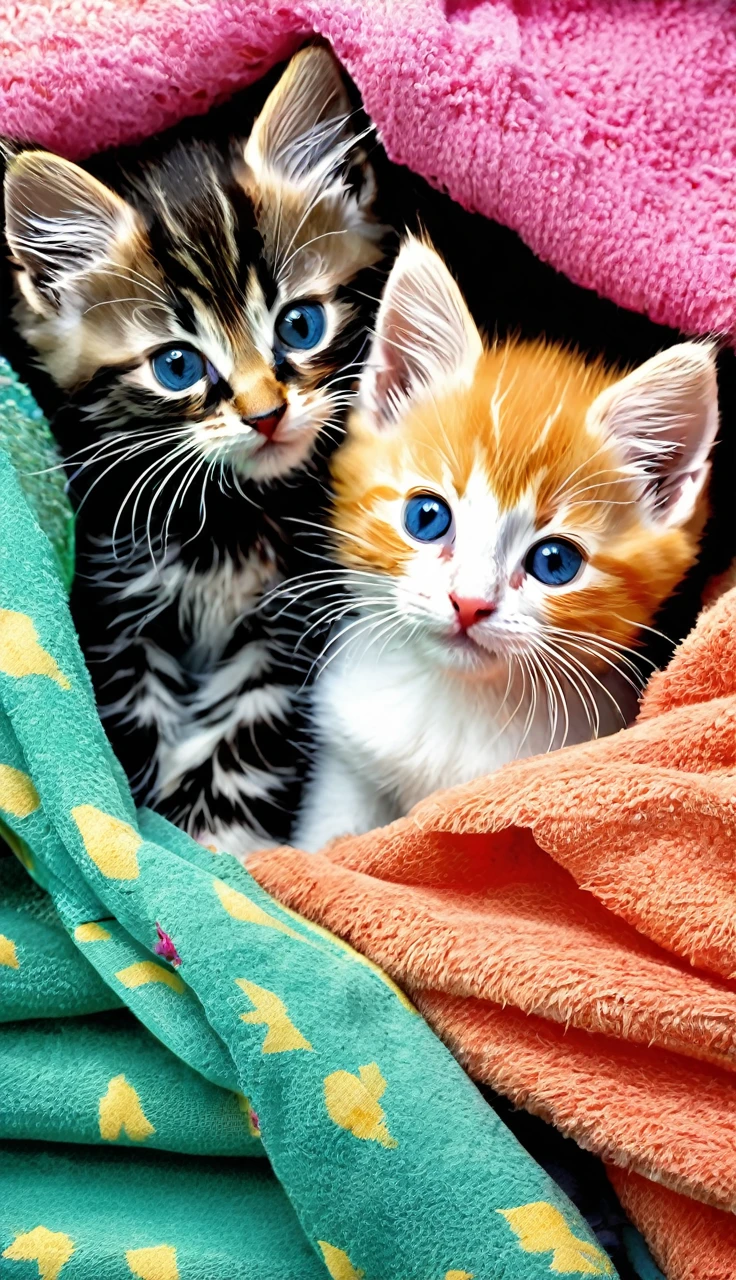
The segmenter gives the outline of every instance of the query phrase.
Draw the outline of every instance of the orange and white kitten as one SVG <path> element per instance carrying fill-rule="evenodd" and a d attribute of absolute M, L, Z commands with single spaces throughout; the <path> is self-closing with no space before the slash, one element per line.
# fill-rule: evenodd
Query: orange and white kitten
<path fill-rule="evenodd" d="M 637 669 L 630 662 L 631 647 L 695 560 L 705 515 L 704 487 L 719 416 L 713 346 L 688 342 L 672 347 L 626 376 L 544 341 L 484 343 L 449 272 L 430 246 L 411 238 L 404 244 L 386 285 L 372 348 L 346 441 L 333 461 L 336 586 L 347 592 L 334 608 L 340 624 L 314 692 L 319 751 L 294 840 L 312 850 L 340 833 L 358 833 L 402 815 L 433 790 L 469 781 L 518 758 L 613 732 L 631 719 L 637 707 Z"/>

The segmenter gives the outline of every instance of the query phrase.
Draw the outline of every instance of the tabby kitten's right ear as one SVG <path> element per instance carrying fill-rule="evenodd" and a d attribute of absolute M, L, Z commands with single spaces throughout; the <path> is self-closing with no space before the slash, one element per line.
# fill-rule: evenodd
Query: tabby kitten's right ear
<path fill-rule="evenodd" d="M 395 422 L 411 403 L 445 391 L 454 384 L 470 382 L 483 349 L 482 339 L 457 284 L 437 252 L 426 243 L 410 235 L 403 243 L 387 281 L 378 312 L 374 338 L 361 381 L 360 400 L 374 426 L 380 429 Z"/>
<path fill-rule="evenodd" d="M 26 300 L 36 312 L 48 314 L 59 306 L 59 285 L 73 285 L 75 279 L 118 256 L 118 249 L 137 232 L 137 214 L 122 198 L 75 164 L 48 152 L 31 150 L 19 154 L 9 160 L 5 181 L 6 237 L 13 258 L 24 269 L 20 282 Z"/>
<path fill-rule="evenodd" d="M 266 101 L 245 147 L 244 160 L 259 184 L 275 181 L 315 191 L 325 188 L 342 175 L 349 164 L 361 167 L 363 180 L 358 190 L 350 190 L 361 207 L 369 203 L 374 193 L 374 180 L 364 154 L 356 151 L 357 138 L 351 126 L 352 108 L 335 59 L 325 47 L 308 47 L 294 56 Z"/>

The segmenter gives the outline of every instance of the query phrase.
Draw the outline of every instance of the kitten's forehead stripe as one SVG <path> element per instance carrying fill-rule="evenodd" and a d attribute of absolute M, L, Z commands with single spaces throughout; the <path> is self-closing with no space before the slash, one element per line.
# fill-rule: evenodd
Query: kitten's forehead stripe
<path fill-rule="evenodd" d="M 188 332 L 195 336 L 198 331 L 195 311 L 190 300 L 182 294 L 175 294 L 172 300 L 172 308 L 179 324 Z"/>
<path fill-rule="evenodd" d="M 173 282 L 179 294 L 196 294 L 208 305 L 233 340 L 237 341 L 244 329 L 243 298 L 250 264 L 261 257 L 264 246 L 258 230 L 254 207 L 241 187 L 233 181 L 223 162 L 202 148 L 187 149 L 178 147 L 137 185 L 153 214 L 151 230 L 152 247 L 168 279 Z"/>
<path fill-rule="evenodd" d="M 555 510 L 569 475 L 576 471 L 576 491 L 581 492 L 585 481 L 597 489 L 606 488 L 606 481 L 616 480 L 622 459 L 614 444 L 591 440 L 586 427 L 586 414 L 599 392 L 619 378 L 600 364 L 586 365 L 576 354 L 541 343 L 517 343 L 491 348 L 480 361 L 472 386 L 466 395 L 434 396 L 433 404 L 419 404 L 410 416 L 411 430 L 427 445 L 433 433 L 446 454 L 457 493 L 463 495 L 476 462 L 483 466 L 501 510 L 515 509 L 529 491 L 535 493 L 538 506 Z"/>

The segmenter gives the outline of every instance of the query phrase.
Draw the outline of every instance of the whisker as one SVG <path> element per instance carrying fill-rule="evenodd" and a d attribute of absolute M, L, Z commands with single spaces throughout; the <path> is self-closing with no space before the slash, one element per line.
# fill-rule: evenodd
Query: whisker
<path fill-rule="evenodd" d="M 138 490 L 131 514 L 131 539 L 134 546 L 136 545 L 135 528 L 135 520 L 139 503 L 143 492 L 148 482 L 154 478 L 162 468 L 166 467 L 171 461 L 182 453 L 186 454 L 191 448 L 191 443 L 184 443 L 161 459 L 156 460 L 137 476 L 124 498 L 119 508 L 113 525 L 112 540 L 113 555 L 117 560 L 116 545 L 118 526 L 128 502 Z"/>
<path fill-rule="evenodd" d="M 674 646 L 675 642 L 672 638 L 652 627 L 642 622 L 634 622 L 617 614 L 613 614 L 617 619 L 633 629 L 646 631 L 659 638 L 667 642 L 667 645 Z"/>
<path fill-rule="evenodd" d="M 611 658 L 586 646 L 581 641 L 565 640 L 561 640 L 560 644 L 567 644 L 585 654 L 607 664 L 612 669 L 618 673 L 634 691 L 638 698 L 641 694 L 644 681 L 641 677 L 638 684 L 634 682 L 626 672 L 622 670 L 619 664 Z"/>
<path fill-rule="evenodd" d="M 292 252 L 280 268 L 281 272 L 285 274 L 289 265 L 297 255 L 311 245 L 325 238 L 333 236 L 339 236 L 347 234 L 347 228 L 343 229 L 326 231 L 297 246 Z"/>

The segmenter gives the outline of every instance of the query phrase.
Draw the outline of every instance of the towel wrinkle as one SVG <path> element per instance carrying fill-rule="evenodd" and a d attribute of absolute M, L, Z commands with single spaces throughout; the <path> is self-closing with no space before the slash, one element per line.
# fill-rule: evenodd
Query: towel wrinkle
<path fill-rule="evenodd" d="M 339 839 L 315 856 L 288 849 L 263 851 L 250 860 L 249 869 L 265 888 L 300 913 L 340 935 L 381 966 L 399 983 L 470 1074 L 611 1164 L 618 1194 L 670 1280 L 716 1280 L 733 1275 L 733 1227 L 736 1199 L 736 933 L 733 908 L 736 841 L 736 589 L 706 610 L 667 668 L 652 678 L 635 725 L 607 739 L 510 765 L 499 773 L 428 798 L 402 820 L 367 835 Z"/>
<path fill-rule="evenodd" d="M 129 144 L 196 114 L 256 80 L 306 38 L 316 34 L 328 40 L 356 83 L 390 157 L 442 188 L 460 203 L 514 229 L 538 256 L 578 284 L 685 333 L 735 332 L 736 220 L 732 188 L 736 112 L 732 68 L 736 38 L 736 12 L 730 4 L 667 0 L 612 0 L 608 3 L 509 4 L 507 0 L 479 0 L 471 5 L 427 0 L 309 0 L 287 5 L 278 0 L 179 0 L 174 10 L 166 0 L 131 3 L 108 0 L 67 0 L 53 5 L 6 6 L 12 52 L 0 74 L 0 131 L 38 141 L 74 158 L 118 144 Z"/>

